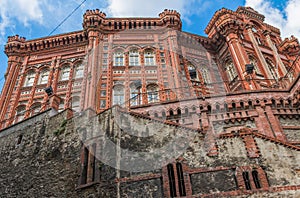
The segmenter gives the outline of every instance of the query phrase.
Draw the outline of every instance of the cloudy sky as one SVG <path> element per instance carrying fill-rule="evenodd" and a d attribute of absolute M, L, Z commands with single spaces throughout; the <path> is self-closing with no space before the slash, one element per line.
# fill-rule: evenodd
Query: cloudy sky
<path fill-rule="evenodd" d="M 6 70 L 7 64 L 7 60 L 6 56 L 3 52 L 7 37 L 16 34 L 26 37 L 27 40 L 47 36 L 53 31 L 55 27 L 79 5 L 84 1 L 83 5 L 51 35 L 82 29 L 82 16 L 85 10 L 98 8 L 106 13 L 108 17 L 139 16 L 150 16 L 155 17 L 166 8 L 171 9 L 176 9 L 181 13 L 183 22 L 183 30 L 204 36 L 204 30 L 211 17 L 215 12 L 223 7 L 233 10 L 236 10 L 238 6 L 250 6 L 262 14 L 266 15 L 266 22 L 281 29 L 282 37 L 288 37 L 294 35 L 300 38 L 300 23 L 298 22 L 300 17 L 300 0 L 236 0 L 232 1 L 224 0 L 148 0 L 150 1 L 140 0 L 50 0 L 0 0 L 0 91 L 4 82 L 3 76 Z"/>

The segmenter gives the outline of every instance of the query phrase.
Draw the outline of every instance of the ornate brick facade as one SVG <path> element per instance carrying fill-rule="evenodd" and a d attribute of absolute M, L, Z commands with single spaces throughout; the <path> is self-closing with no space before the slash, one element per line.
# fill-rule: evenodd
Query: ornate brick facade
<path fill-rule="evenodd" d="M 95 10 L 87 10 L 83 17 L 83 30 L 75 32 L 26 41 L 24 37 L 10 36 L 4 50 L 9 57 L 5 83 L 0 101 L 0 129 L 11 138 L 15 127 L 18 134 L 23 123 L 28 123 L 52 109 L 50 116 L 61 111 L 70 119 L 72 109 L 75 116 L 67 122 L 75 125 L 66 129 L 64 123 L 55 128 L 45 119 L 43 123 L 50 134 L 52 129 L 59 137 L 63 131 L 68 138 L 74 139 L 76 152 L 82 152 L 79 163 L 81 175 L 76 185 L 78 191 L 70 192 L 69 196 L 86 196 L 90 193 L 96 196 L 132 197 L 144 189 L 140 196 L 172 197 L 181 196 L 208 197 L 213 196 L 239 196 L 260 193 L 274 196 L 299 192 L 299 166 L 296 162 L 299 157 L 300 143 L 299 98 L 300 46 L 298 40 L 293 36 L 289 39 L 281 40 L 280 30 L 264 22 L 264 16 L 249 7 L 239 7 L 235 12 L 224 8 L 215 13 L 205 30 L 208 38 L 182 31 L 182 25 L 179 13 L 173 10 L 165 10 L 156 18 L 107 18 L 105 13 Z M 93 117 L 91 112 L 96 112 L 100 131 L 105 131 L 114 143 L 133 150 L 140 146 L 152 150 L 169 139 L 162 134 L 172 131 L 176 134 L 193 132 L 197 134 L 189 144 L 188 148 L 167 165 L 152 171 L 139 174 L 108 167 L 95 159 L 96 153 L 105 149 L 106 143 L 101 137 L 101 132 L 75 121 L 85 113 Z M 161 132 L 157 137 L 141 138 L 129 138 L 128 130 L 138 131 L 143 137 L 157 130 Z M 277 155 L 284 150 L 288 156 L 282 171 L 276 161 Z M 83 137 L 74 137 L 70 135 L 72 130 L 79 132 Z M 98 141 L 94 144 L 89 144 L 95 137 Z M 80 142 L 86 141 L 86 145 L 80 148 Z M 153 123 L 161 128 L 151 129 Z M 49 142 L 49 135 L 43 139 Z M 220 178 L 227 184 L 219 183 Z M 45 93 L 47 87 L 49 92 Z"/>

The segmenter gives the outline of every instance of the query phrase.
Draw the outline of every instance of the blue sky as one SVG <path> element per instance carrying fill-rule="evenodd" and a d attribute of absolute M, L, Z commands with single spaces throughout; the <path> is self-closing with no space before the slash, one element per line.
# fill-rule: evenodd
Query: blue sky
<path fill-rule="evenodd" d="M 157 17 L 159 13 L 166 8 L 171 9 L 175 9 L 181 13 L 183 22 L 183 31 L 185 31 L 201 35 L 205 35 L 204 30 L 210 19 L 216 11 L 224 7 L 232 10 L 236 10 L 238 6 L 250 6 L 266 16 L 266 22 L 281 29 L 283 38 L 294 35 L 300 38 L 300 23 L 296 21 L 300 18 L 300 0 L 235 0 L 231 1 L 227 0 L 153 0 L 149 1 L 139 0 L 86 0 L 84 4 L 59 28 L 51 35 L 73 31 L 82 29 L 82 15 L 88 9 L 94 9 L 98 8 L 106 13 L 108 17 L 120 17 L 129 16 L 127 17 L 142 16 Z M 4 81 L 3 77 L 7 66 L 7 58 L 3 51 L 8 36 L 17 34 L 24 37 L 28 40 L 48 36 L 51 31 L 84 0 L 0 0 L 0 89 L 1 91 Z"/>

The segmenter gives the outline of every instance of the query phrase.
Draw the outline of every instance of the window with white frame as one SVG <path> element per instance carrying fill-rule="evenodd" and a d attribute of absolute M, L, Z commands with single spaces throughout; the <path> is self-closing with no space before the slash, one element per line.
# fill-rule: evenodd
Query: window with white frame
<path fill-rule="evenodd" d="M 49 74 L 49 70 L 43 70 L 40 74 L 39 80 L 39 84 L 47 84 L 48 82 Z"/>
<path fill-rule="evenodd" d="M 84 69 L 83 64 L 79 64 L 75 67 L 74 78 L 82 78 L 84 73 Z"/>
<path fill-rule="evenodd" d="M 226 69 L 225 67 L 229 81 L 232 81 L 233 80 L 238 76 L 234 65 L 233 62 L 228 62 L 226 65 Z"/>
<path fill-rule="evenodd" d="M 69 79 L 70 73 L 70 67 L 66 66 L 62 68 L 61 71 L 60 80 L 64 81 Z"/>
<path fill-rule="evenodd" d="M 147 86 L 147 93 L 148 103 L 152 103 L 160 101 L 159 100 L 159 87 L 155 84 L 151 84 Z"/>
<path fill-rule="evenodd" d="M 121 105 L 124 104 L 125 100 L 124 87 L 123 85 L 116 85 L 115 87 L 114 85 L 113 92 L 113 103 L 114 105 L 117 104 Z"/>
<path fill-rule="evenodd" d="M 200 68 L 202 78 L 204 83 L 208 84 L 211 83 L 209 72 L 207 68 L 201 67 L 203 68 Z"/>
<path fill-rule="evenodd" d="M 118 51 L 114 53 L 114 66 L 124 66 L 124 53 L 120 51 Z"/>
<path fill-rule="evenodd" d="M 137 50 L 133 50 L 129 52 L 129 65 L 131 66 L 135 66 L 140 65 L 139 52 Z"/>
<path fill-rule="evenodd" d="M 146 50 L 144 54 L 144 59 L 145 65 L 151 66 L 155 65 L 156 61 L 155 63 L 155 54 L 153 50 Z"/>
<path fill-rule="evenodd" d="M 24 85 L 25 87 L 29 86 L 33 86 L 35 78 L 35 73 L 34 72 L 30 72 L 28 73 L 27 73 Z"/>
<path fill-rule="evenodd" d="M 135 83 L 135 82 L 131 84 L 130 89 L 130 105 L 134 106 L 135 105 L 141 105 L 142 103 L 142 88 L 140 83 Z"/>

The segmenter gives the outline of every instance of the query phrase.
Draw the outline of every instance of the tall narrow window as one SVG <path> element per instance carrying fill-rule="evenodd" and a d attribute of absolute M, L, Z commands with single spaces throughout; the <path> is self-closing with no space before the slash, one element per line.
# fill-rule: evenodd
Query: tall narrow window
<path fill-rule="evenodd" d="M 254 70 L 257 75 L 262 76 L 263 76 L 263 75 L 259 67 L 258 66 L 257 62 L 254 58 L 250 57 L 250 63 L 254 65 Z"/>
<path fill-rule="evenodd" d="M 155 84 L 150 84 L 152 85 L 148 85 L 147 88 L 148 103 L 158 102 L 159 100 L 159 94 L 158 90 L 159 90 L 157 85 Z"/>
<path fill-rule="evenodd" d="M 252 175 L 255 185 L 255 186 L 257 189 L 261 188 L 260 181 L 259 182 L 258 172 L 255 170 L 252 171 Z"/>
<path fill-rule="evenodd" d="M 202 68 L 204 67 L 200 68 L 202 78 L 204 83 L 207 84 L 211 83 L 209 72 L 207 68 Z"/>
<path fill-rule="evenodd" d="M 82 78 L 84 73 L 84 69 L 83 64 L 80 64 L 76 66 L 75 69 L 74 78 Z"/>
<path fill-rule="evenodd" d="M 114 66 L 124 66 L 124 53 L 119 51 L 117 52 L 115 52 L 114 55 Z"/>
<path fill-rule="evenodd" d="M 188 68 L 189 75 L 192 80 L 197 80 L 198 78 L 197 72 L 195 67 L 193 65 L 189 65 Z"/>
<path fill-rule="evenodd" d="M 43 70 L 40 74 L 39 80 L 39 84 L 47 84 L 48 82 L 49 74 L 49 70 Z"/>
<path fill-rule="evenodd" d="M 144 54 L 145 65 L 151 66 L 155 65 L 155 55 L 153 50 L 146 50 Z"/>
<path fill-rule="evenodd" d="M 139 54 L 140 53 L 136 50 L 133 50 L 129 52 L 129 65 L 131 66 L 135 66 L 140 65 Z"/>
<path fill-rule="evenodd" d="M 245 184 L 246 190 L 251 190 L 251 186 L 249 177 L 249 173 L 246 171 L 242 173 L 243 179 Z"/>
<path fill-rule="evenodd" d="M 179 192 L 180 196 L 186 196 L 186 193 L 184 181 L 183 172 L 181 163 L 177 163 L 176 165 L 178 180 Z"/>
<path fill-rule="evenodd" d="M 267 62 L 268 68 L 272 76 L 270 77 L 277 80 L 278 79 L 277 70 L 276 72 L 277 69 L 271 61 L 267 60 Z"/>
<path fill-rule="evenodd" d="M 136 105 L 140 105 L 142 104 L 142 100 L 141 83 L 140 81 L 136 82 L 135 82 L 131 84 L 130 89 L 130 105 L 134 106 Z"/>
<path fill-rule="evenodd" d="M 79 183 L 83 184 L 86 184 L 87 182 L 88 165 L 88 162 L 89 152 L 87 147 L 84 147 L 83 152 L 82 166 L 81 177 L 81 182 Z"/>
<path fill-rule="evenodd" d="M 32 71 L 27 73 L 24 85 L 25 87 L 29 86 L 33 86 L 35 77 L 35 73 Z"/>
<path fill-rule="evenodd" d="M 113 89 L 113 103 L 114 105 L 117 104 L 121 105 L 124 104 L 125 100 L 124 91 L 124 86 L 120 85 L 116 85 Z"/>
<path fill-rule="evenodd" d="M 176 197 L 176 184 L 173 166 L 172 164 L 168 164 L 167 166 L 168 174 L 169 184 L 170 192 L 170 196 L 172 197 Z"/>
<path fill-rule="evenodd" d="M 66 66 L 67 67 L 64 67 L 61 69 L 60 80 L 64 81 L 69 79 L 70 73 L 70 67 Z"/>
<path fill-rule="evenodd" d="M 233 80 L 238 76 L 234 65 L 232 62 L 230 62 L 226 64 L 225 70 L 226 70 L 229 81 L 232 81 Z"/>

